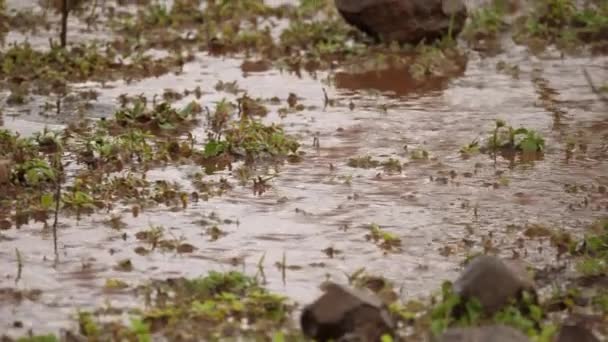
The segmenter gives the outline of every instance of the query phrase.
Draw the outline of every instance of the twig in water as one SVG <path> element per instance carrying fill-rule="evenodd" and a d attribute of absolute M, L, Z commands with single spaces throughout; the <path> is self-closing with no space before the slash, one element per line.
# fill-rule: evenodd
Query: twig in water
<path fill-rule="evenodd" d="M 56 189 L 55 190 L 55 207 L 53 227 L 53 238 L 55 258 L 58 259 L 58 235 L 57 237 L 58 216 L 60 208 L 61 194 L 61 178 L 62 174 L 61 159 L 61 154 L 57 153 L 55 157 L 55 162 L 56 166 L 55 167 L 57 171 L 55 182 Z"/>
<path fill-rule="evenodd" d="M 255 276 L 255 279 L 257 279 L 258 275 L 260 275 L 262 279 L 262 284 L 266 284 L 266 279 L 264 269 L 264 265 L 263 265 L 265 258 L 266 252 L 263 253 L 265 254 L 263 254 L 258 262 L 257 267 L 258 270 Z"/>
<path fill-rule="evenodd" d="M 23 266 L 23 262 L 22 257 L 20 252 L 16 247 L 15 252 L 16 252 L 17 268 L 17 276 L 15 280 L 15 284 L 16 284 L 20 281 L 22 274 Z"/>
<path fill-rule="evenodd" d="M 62 5 L 61 12 L 62 10 L 61 25 L 61 32 L 60 36 L 61 48 L 65 48 L 67 44 L 67 25 L 69 10 L 68 5 L 69 7 L 69 1 L 71 0 L 62 0 Z"/>
<path fill-rule="evenodd" d="M 286 284 L 286 270 L 287 266 L 286 261 L 286 252 L 283 252 L 282 265 L 282 278 L 283 284 Z"/>

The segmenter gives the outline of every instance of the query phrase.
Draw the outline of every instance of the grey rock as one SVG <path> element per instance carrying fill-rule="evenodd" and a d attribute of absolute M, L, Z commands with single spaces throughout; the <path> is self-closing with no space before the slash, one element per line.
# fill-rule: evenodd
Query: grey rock
<path fill-rule="evenodd" d="M 496 257 L 483 255 L 471 260 L 454 284 L 453 288 L 455 293 L 464 298 L 476 298 L 480 302 L 485 313 L 491 315 L 498 311 L 510 302 L 510 300 L 518 298 L 524 290 L 534 293 L 534 286 L 533 282 L 523 267 L 518 264 L 512 263 L 508 263 Z"/>
<path fill-rule="evenodd" d="M 456 35 L 462 31 L 467 15 L 467 11 L 463 0 L 335 0 L 335 5 L 345 21 L 378 40 L 417 44 L 423 40 L 430 41 L 441 38 L 448 33 L 451 22 L 452 26 L 452 34 Z"/>
<path fill-rule="evenodd" d="M 353 289 L 332 282 L 328 282 L 323 285 L 324 293 L 315 301 L 304 308 L 300 321 L 302 330 L 306 336 L 320 342 L 329 340 L 350 341 L 379 341 L 383 334 L 393 334 L 394 328 L 394 323 L 384 303 L 377 297 L 369 292 Z"/>
<path fill-rule="evenodd" d="M 459 328 L 453 328 L 449 329 L 434 342 L 530 342 L 529 338 L 521 332 L 511 327 L 500 325 L 492 325 L 490 326 Z"/>

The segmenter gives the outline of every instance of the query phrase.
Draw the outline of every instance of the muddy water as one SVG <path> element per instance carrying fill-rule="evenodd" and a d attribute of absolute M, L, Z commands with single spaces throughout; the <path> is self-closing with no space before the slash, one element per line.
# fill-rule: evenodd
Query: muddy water
<path fill-rule="evenodd" d="M 183 72 L 129 84 L 114 82 L 103 88 L 91 83 L 78 86 L 82 89 L 93 88 L 101 93 L 89 116 L 100 117 L 110 114 L 120 94 L 155 96 L 167 88 L 182 91 L 200 86 L 204 93 L 201 102 L 211 107 L 223 97 L 231 99 L 235 96 L 213 90 L 217 81 L 234 81 L 252 97 L 285 99 L 293 91 L 309 109 L 280 118 L 271 114 L 266 120 L 282 123 L 287 131 L 300 139 L 306 154 L 302 163 L 282 165 L 268 192 L 255 197 L 250 184 L 243 187 L 233 180 L 234 189 L 222 196 L 193 204 L 183 211 L 161 206 L 132 216 L 129 208 L 115 208 L 111 213 L 75 218 L 62 217 L 59 235 L 60 259 L 54 262 L 51 233 L 34 223 L 0 234 L 0 288 L 42 289 L 40 299 L 15 302 L 0 293 L 0 330 L 21 334 L 31 326 L 36 332 L 53 331 L 71 324 L 76 310 L 106 306 L 129 308 L 140 304 L 131 293 L 112 294 L 102 291 L 106 278 L 117 278 L 135 286 L 151 278 L 203 275 L 210 270 L 243 270 L 253 276 L 262 257 L 268 287 L 304 304 L 318 294 L 317 284 L 328 277 L 343 282 L 347 275 L 364 266 L 370 273 L 382 274 L 402 287 L 405 299 L 427 295 L 445 279 L 453 279 L 465 255 L 488 248 L 507 256 L 517 253 L 536 266 L 554 261 L 555 253 L 548 243 L 528 240 L 519 244 L 525 225 L 537 223 L 579 235 L 590 221 L 608 212 L 608 196 L 597 191 L 599 185 L 608 186 L 608 110 L 591 92 L 580 69 L 586 66 L 597 82 L 608 79 L 608 60 L 583 58 L 536 58 L 513 46 L 497 57 L 483 58 L 471 54 L 466 71 L 460 78 L 438 82 L 426 88 L 408 83 L 405 71 L 353 74 L 343 72 L 297 76 L 275 70 L 244 74 L 240 67 L 242 60 L 198 55 L 196 61 L 185 65 Z M 514 125 L 537 129 L 546 139 L 547 150 L 543 159 L 526 163 L 481 155 L 464 160 L 458 152 L 460 147 L 487 133 L 499 117 Z M 152 225 L 164 225 L 168 234 L 196 246 L 194 253 L 182 255 L 157 251 L 142 257 L 133 250 L 144 245 L 135 238 L 135 233 Z M 346 165 L 349 158 L 366 155 L 382 160 L 392 157 L 405 164 L 400 174 L 388 174 L 379 169 L 353 169 Z M 376 223 L 402 239 L 402 250 L 387 254 L 365 238 L 369 223 Z M 196 166 L 173 166 L 149 171 L 148 179 L 170 179 L 192 188 L 187 176 L 199 170 Z M 4 117 L 4 126 L 27 133 L 47 122 L 62 122 L 61 118 L 43 118 L 32 112 L 22 117 Z M 497 72 L 496 65 L 499 60 L 520 66 L 519 78 Z M 119 214 L 128 226 L 119 232 L 102 223 L 112 214 Z M 214 241 L 204 233 L 209 224 L 216 224 L 228 234 Z M 428 161 L 412 160 L 410 151 L 423 147 L 431 155 Z M 114 265 L 129 257 L 135 266 L 132 272 L 115 271 Z M 567 157 L 566 141 L 573 138 L 586 146 Z M 16 247 L 22 253 L 24 267 L 17 283 Z M 275 265 L 284 257 L 290 267 L 284 275 Z M 572 194 L 564 190 L 567 185 L 583 185 L 585 189 Z M 326 88 L 333 104 L 325 107 L 322 88 Z M 331 259 L 323 250 L 330 247 L 340 251 Z M 26 328 L 12 328 L 13 321 L 22 321 Z M 197 137 L 204 137 L 204 126 L 195 130 Z M 312 146 L 314 136 L 319 137 L 319 149 Z"/>

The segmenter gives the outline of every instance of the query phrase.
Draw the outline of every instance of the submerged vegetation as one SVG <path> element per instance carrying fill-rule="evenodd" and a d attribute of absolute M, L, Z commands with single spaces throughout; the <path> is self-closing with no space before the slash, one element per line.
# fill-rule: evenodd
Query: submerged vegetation
<path fill-rule="evenodd" d="M 598 44 L 598 48 L 605 44 L 608 39 L 608 5 L 604 2 L 599 2 L 596 4 L 589 4 L 584 8 L 580 8 L 571 0 L 548 0 L 537 2 L 533 12 L 527 17 L 522 19 L 523 24 L 516 36 L 516 40 L 521 41 L 525 41 L 531 39 L 538 39 L 550 44 L 553 43 L 567 47 L 571 47 L 577 44 L 584 43 L 591 43 Z"/>
<path fill-rule="evenodd" d="M 582 45 L 588 45 L 592 51 L 600 53 L 606 50 L 608 39 L 608 5 L 601 1 L 590 1 L 578 2 L 571 0 L 541 0 L 530 2 L 530 8 L 519 9 L 521 13 L 514 14 L 515 9 L 509 7 L 509 1 L 495 0 L 489 6 L 474 11 L 471 15 L 471 19 L 462 36 L 476 47 L 484 47 L 491 50 L 499 48 L 500 43 L 496 41 L 504 33 L 510 33 L 516 43 L 530 46 L 533 51 L 553 45 L 570 52 L 581 52 L 576 48 Z M 516 18 L 507 20 L 507 16 L 514 16 Z"/>
<path fill-rule="evenodd" d="M 122 62 L 129 56 L 122 56 L 110 48 L 103 48 L 94 43 L 87 45 L 75 45 L 66 49 L 58 46 L 53 46 L 47 51 L 40 51 L 33 48 L 28 42 L 13 44 L 7 49 L 0 51 L 0 81 L 15 93 L 17 89 L 24 95 L 14 94 L 24 97 L 30 89 L 36 94 L 47 95 L 51 93 L 60 94 L 66 94 L 68 82 L 80 82 L 89 80 L 104 81 L 119 79 L 131 80 L 160 75 L 179 68 L 184 62 L 184 58 L 180 55 L 176 56 L 172 55 L 162 59 L 155 59 L 148 55 L 142 54 L 132 56 L 132 62 Z"/>
<path fill-rule="evenodd" d="M 82 166 L 71 178 L 62 180 L 67 186 L 61 197 L 62 206 L 80 213 L 106 207 L 117 201 L 145 207 L 154 203 L 186 207 L 189 201 L 201 198 L 199 193 L 183 193 L 176 184 L 164 181 L 150 182 L 145 179 L 145 171 L 156 165 L 162 165 L 170 161 L 203 166 L 208 174 L 228 168 L 233 161 L 243 158 L 248 164 L 261 166 L 284 161 L 287 157 L 297 160 L 298 143 L 275 124 L 266 125 L 252 118 L 235 119 L 236 113 L 224 113 L 224 126 L 217 131 L 217 135 L 210 130 L 210 140 L 198 143 L 189 132 L 201 111 L 200 104 L 193 102 L 178 110 L 163 102 L 150 107 L 142 100 L 132 105 L 118 110 L 112 118 L 69 126 L 62 132 L 46 131 L 33 137 L 23 138 L 6 130 L 0 131 L 0 145 L 10 168 L 10 184 L 4 197 L 6 207 L 18 209 L 19 215 L 14 219 L 20 222 L 36 212 L 38 217 L 47 217 L 53 208 L 51 204 L 53 196 L 46 195 L 44 191 L 52 191 L 61 173 L 59 168 L 75 155 L 76 163 Z M 213 189 L 225 185 L 209 182 L 203 187 L 201 177 L 193 180 L 195 187 L 204 192 L 204 198 L 222 193 Z M 227 104 L 223 102 L 218 104 L 219 109 Z M 108 172 L 123 172 L 112 176 Z"/>

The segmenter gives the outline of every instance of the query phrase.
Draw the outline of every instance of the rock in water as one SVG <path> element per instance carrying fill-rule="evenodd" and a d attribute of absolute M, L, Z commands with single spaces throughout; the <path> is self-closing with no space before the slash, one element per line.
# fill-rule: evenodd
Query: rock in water
<path fill-rule="evenodd" d="M 350 24 L 378 40 L 416 44 L 423 40 L 430 41 L 442 38 L 452 28 L 451 32 L 454 37 L 462 31 L 467 14 L 463 0 L 335 0 L 336 7 L 344 19 Z"/>
<path fill-rule="evenodd" d="M 530 342 L 529 338 L 521 332 L 513 328 L 502 325 L 492 325 L 490 326 L 459 328 L 453 328 L 449 329 L 434 342 Z"/>
<path fill-rule="evenodd" d="M 338 284 L 329 282 L 323 285 L 324 294 L 311 304 L 304 308 L 300 321 L 302 330 L 306 336 L 320 342 L 331 340 L 338 341 L 379 341 L 384 334 L 388 334 L 392 336 L 394 327 L 393 321 L 384 303 L 377 297 L 371 293 L 348 288 Z"/>
<path fill-rule="evenodd" d="M 459 295 L 465 298 L 476 298 L 480 302 L 485 313 L 492 315 L 508 304 L 511 299 L 515 299 L 519 297 L 523 291 L 527 290 L 533 292 L 534 287 L 532 280 L 530 280 L 524 269 L 517 269 L 514 265 L 508 264 L 496 257 L 483 255 L 477 257 L 470 262 L 460 276 L 454 283 L 454 292 Z"/>

